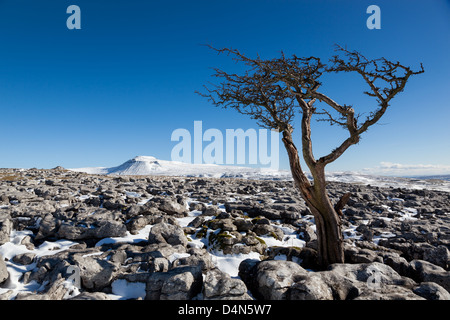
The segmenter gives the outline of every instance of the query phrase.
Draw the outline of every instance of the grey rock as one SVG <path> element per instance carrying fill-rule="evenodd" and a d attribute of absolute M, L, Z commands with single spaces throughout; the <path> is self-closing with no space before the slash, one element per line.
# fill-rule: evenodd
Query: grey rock
<path fill-rule="evenodd" d="M 127 257 L 127 253 L 123 250 L 118 249 L 113 251 L 109 257 L 109 261 L 116 264 L 122 264 L 126 261 Z"/>
<path fill-rule="evenodd" d="M 282 219 L 287 222 L 292 222 L 297 220 L 301 218 L 301 212 L 298 208 L 294 207 L 290 207 L 286 210 L 281 212 Z"/>
<path fill-rule="evenodd" d="M 269 256 L 269 259 L 275 259 L 275 257 L 280 255 L 285 256 L 287 261 L 293 261 L 299 263 L 303 268 L 316 270 L 320 267 L 317 262 L 317 251 L 313 249 L 306 247 L 299 248 L 297 247 L 270 247 L 266 250 L 266 254 Z"/>
<path fill-rule="evenodd" d="M 249 220 L 247 219 L 237 218 L 239 219 L 235 219 L 233 222 L 239 232 L 246 232 L 250 231 L 253 227 L 253 223 Z"/>
<path fill-rule="evenodd" d="M 238 279 L 233 279 L 227 274 L 223 272 L 218 269 L 213 269 L 208 271 L 205 275 L 205 279 L 203 285 L 203 296 L 205 300 L 250 300 L 251 298 L 247 293 L 247 288 L 242 280 Z"/>
<path fill-rule="evenodd" d="M 307 242 L 311 242 L 312 241 L 317 240 L 317 236 L 311 225 L 303 222 L 298 226 L 298 230 L 301 238 Z"/>
<path fill-rule="evenodd" d="M 150 224 L 151 220 L 148 216 L 136 216 L 138 217 L 133 217 L 127 224 L 127 228 L 130 233 L 134 235 L 136 234 L 147 225 Z"/>
<path fill-rule="evenodd" d="M 195 202 L 190 202 L 189 205 L 189 209 L 192 211 L 196 210 L 199 211 L 203 211 L 206 207 L 207 206 L 203 203 Z"/>
<path fill-rule="evenodd" d="M 239 274 L 238 272 L 239 277 L 243 280 L 249 290 L 253 293 L 257 293 L 257 287 L 258 287 L 256 282 L 257 270 L 257 266 L 259 265 L 260 261 L 261 260 L 253 259 L 244 259 L 239 265 Z M 261 297 L 256 297 L 259 298 L 263 298 Z"/>
<path fill-rule="evenodd" d="M 450 300 L 450 293 L 441 286 L 436 283 L 432 282 L 423 282 L 413 290 L 414 293 L 428 300 Z"/>
<path fill-rule="evenodd" d="M 289 293 L 291 299 L 325 299 L 329 300 L 333 299 L 344 300 L 397 300 L 424 299 L 416 294 L 411 290 L 416 284 L 413 280 L 401 276 L 388 266 L 377 262 L 372 263 L 352 264 L 334 264 L 330 266 L 329 270 L 318 272 L 305 273 L 297 277 L 297 282 L 291 286 Z"/>
<path fill-rule="evenodd" d="M 5 204 L 9 204 L 9 197 L 3 194 L 0 196 L 0 203 Z"/>
<path fill-rule="evenodd" d="M 5 214 L 0 216 L 0 245 L 2 245 L 10 241 L 10 235 L 13 225 L 9 215 Z"/>
<path fill-rule="evenodd" d="M 421 260 L 414 260 L 410 262 L 410 268 L 411 276 L 416 279 L 420 282 L 434 282 L 443 287 L 448 291 L 450 290 L 450 273 L 441 267 L 435 265 L 427 261 Z"/>
<path fill-rule="evenodd" d="M 79 294 L 67 300 L 111 300 L 111 298 L 106 294 L 102 292 L 83 292 Z"/>
<path fill-rule="evenodd" d="M 48 298 L 48 292 L 60 274 L 66 276 L 69 265 L 85 266 L 82 286 L 93 293 L 110 290 L 111 279 L 134 278 L 146 283 L 159 277 L 164 280 L 154 291 L 148 287 L 148 298 L 154 294 L 158 299 L 193 298 L 235 298 L 232 288 L 241 288 L 237 280 L 216 273 L 209 253 L 202 249 L 191 248 L 184 233 L 207 238 L 209 247 L 223 250 L 224 254 L 258 252 L 270 259 L 284 257 L 291 262 L 297 262 L 304 268 L 317 270 L 317 241 L 309 211 L 290 181 L 252 181 L 237 179 L 207 179 L 164 177 L 129 177 L 91 176 L 69 171 L 32 169 L 19 172 L 13 169 L 0 169 L 0 173 L 19 177 L 13 181 L 0 181 L 1 202 L 8 205 L 0 208 L 0 245 L 9 241 L 11 230 L 28 230 L 34 233 L 21 242 L 31 251 L 45 240 L 66 239 L 81 242 L 67 250 L 53 255 L 34 257 L 26 254 L 13 257 L 13 263 L 27 263 L 35 261 L 37 267 L 24 273 L 22 280 L 24 284 L 35 281 L 46 288 L 36 298 Z M 240 277 L 255 298 L 292 299 L 330 299 L 330 290 L 333 299 L 443 299 L 448 286 L 450 231 L 448 213 L 450 209 L 448 193 L 428 190 L 389 189 L 330 182 L 328 186 L 330 199 L 334 204 L 346 191 L 354 194 L 347 204 L 342 223 L 344 228 L 353 228 L 362 239 L 346 238 L 346 265 L 319 272 L 287 272 L 285 262 L 275 261 L 280 269 L 265 267 L 263 262 L 244 261 L 240 266 Z M 268 247 L 258 235 L 275 235 L 278 239 L 284 236 L 281 228 L 274 228 L 274 219 L 282 222 L 284 226 L 296 229 L 300 238 L 307 242 L 305 248 Z M 106 244 L 100 247 L 87 249 L 100 239 L 137 233 L 147 225 L 155 225 L 147 243 L 119 244 Z M 173 273 L 173 269 L 197 267 L 215 285 L 198 295 L 202 289 L 202 280 L 194 274 Z M 212 221 L 203 215 L 198 217 L 184 230 L 178 224 L 176 218 L 184 217 L 189 210 L 198 210 L 215 217 Z M 399 211 L 417 208 L 416 220 L 403 220 Z M 137 192 L 141 197 L 126 196 L 125 192 Z M 392 268 L 383 269 L 372 262 L 382 263 Z M 21 293 L 18 298 L 31 298 L 30 293 Z M 138 205 L 139 201 L 149 198 L 153 195 L 145 205 Z M 395 233 L 395 237 L 386 238 L 382 233 Z M 371 242 L 381 235 L 377 247 Z M 174 260 L 175 254 L 190 253 Z M 187 205 L 186 194 L 193 200 Z M 225 204 L 226 212 L 222 210 L 220 204 Z M 161 227 L 160 222 L 172 227 Z M 404 201 L 391 201 L 397 197 Z M 218 232 L 206 232 L 208 228 Z M 6 291 L 2 298 L 10 296 Z"/>
<path fill-rule="evenodd" d="M 3 300 L 10 300 L 13 295 L 15 294 L 13 290 L 9 290 L 5 292 L 0 294 L 0 301 Z"/>
<path fill-rule="evenodd" d="M 187 213 L 186 206 L 181 204 L 174 200 L 170 199 L 164 199 L 159 205 L 158 209 L 170 215 L 183 215 Z"/>
<path fill-rule="evenodd" d="M 345 246 L 345 261 L 349 263 L 362 263 L 379 262 L 383 262 L 383 258 L 380 256 L 375 251 L 363 248 Z"/>
<path fill-rule="evenodd" d="M 445 246 L 441 245 L 435 247 L 424 250 L 423 256 L 423 260 L 425 260 L 441 267 L 449 271 L 450 267 L 450 251 Z"/>
<path fill-rule="evenodd" d="M 267 219 L 274 220 L 278 220 L 282 219 L 282 212 L 277 210 L 271 209 L 265 209 L 258 211 L 258 215 L 260 215 L 266 217 Z"/>
<path fill-rule="evenodd" d="M 156 243 L 166 243 L 172 245 L 180 245 L 185 246 L 189 243 L 184 233 L 182 228 L 177 226 L 162 222 L 157 224 L 156 224 L 151 228 L 148 239 L 149 244 Z"/>
<path fill-rule="evenodd" d="M 420 296 L 415 294 L 409 289 L 404 287 L 398 286 L 382 286 L 376 290 L 365 290 L 360 293 L 354 300 L 426 300 Z"/>
<path fill-rule="evenodd" d="M 65 280 L 60 274 L 58 278 L 49 288 L 49 289 L 42 293 L 25 293 L 19 292 L 14 300 L 62 300 L 68 291 L 68 290 L 64 284 Z"/>
<path fill-rule="evenodd" d="M 233 223 L 233 219 L 229 218 L 224 218 L 226 219 L 220 219 L 220 229 L 222 229 L 222 231 L 236 231 L 237 229 L 236 225 Z"/>
<path fill-rule="evenodd" d="M 401 275 L 405 276 L 409 276 L 410 275 L 409 268 L 410 270 L 410 265 L 408 261 L 404 258 L 394 253 L 384 253 L 383 256 L 383 262 L 391 267 L 398 273 Z"/>
<path fill-rule="evenodd" d="M 188 226 L 189 227 L 197 228 L 203 225 L 205 221 L 205 218 L 201 216 L 198 216 L 189 223 Z"/>
<path fill-rule="evenodd" d="M 162 243 L 155 243 L 149 244 L 145 247 L 144 248 L 140 254 L 146 255 L 150 255 L 152 257 L 163 257 L 169 259 L 171 255 L 178 253 L 186 253 L 186 249 L 184 246 L 180 245 L 171 245 L 165 242 L 160 242 Z"/>
<path fill-rule="evenodd" d="M 202 211 L 202 215 L 207 216 L 216 216 L 220 214 L 222 211 L 216 206 L 212 205 L 207 207 Z"/>
<path fill-rule="evenodd" d="M 79 269 L 81 280 L 81 284 L 84 288 L 97 291 L 101 290 L 112 283 L 120 268 L 115 264 L 96 255 L 94 256 L 87 256 L 79 255 L 73 257 L 75 264 Z"/>
<path fill-rule="evenodd" d="M 237 230 L 237 226 L 233 223 L 233 219 L 229 218 L 225 218 L 227 219 L 213 219 L 209 221 L 208 220 L 208 225 L 212 230 L 220 229 L 223 231 L 235 231 Z"/>
<path fill-rule="evenodd" d="M 194 275 L 190 272 L 185 272 L 181 273 L 177 273 L 166 280 L 163 284 L 161 288 L 161 292 L 160 299 L 163 300 L 190 300 L 193 296 L 193 292 L 192 288 L 195 281 Z"/>
<path fill-rule="evenodd" d="M 32 243 L 32 238 L 28 235 L 24 237 L 21 242 L 22 245 L 26 245 L 24 246 L 29 250 L 34 250 L 35 248 L 33 241 Z"/>
<path fill-rule="evenodd" d="M 296 281 L 299 276 L 308 272 L 298 264 L 290 261 L 280 261 L 270 260 L 268 261 L 263 261 L 258 264 L 256 272 L 256 282 L 257 288 L 256 288 L 258 295 L 268 300 L 282 300 L 286 299 L 288 290 Z"/>
<path fill-rule="evenodd" d="M 146 285 L 146 300 L 187 300 L 191 299 L 199 293 L 200 293 L 202 285 L 202 275 L 200 267 L 178 267 L 166 272 L 156 272 L 149 275 Z"/>
<path fill-rule="evenodd" d="M 154 272 L 166 272 L 169 270 L 170 264 L 169 260 L 163 257 L 157 257 L 153 259 L 151 266 L 150 265 L 149 271 Z"/>
<path fill-rule="evenodd" d="M 59 226 L 60 222 L 59 220 L 55 218 L 52 214 L 48 213 L 42 219 L 40 223 L 38 232 L 35 238 L 35 240 L 39 240 L 54 236 Z"/>
<path fill-rule="evenodd" d="M 290 288 L 288 298 L 290 300 L 333 300 L 333 294 L 331 289 L 327 283 L 323 279 L 320 274 L 311 273 L 306 276 L 300 276 L 301 280 L 297 280 Z"/>
<path fill-rule="evenodd" d="M 9 276 L 9 271 L 8 273 L 7 267 L 3 258 L 1 254 L 0 256 L 0 284 L 1 284 L 7 280 Z"/>
<path fill-rule="evenodd" d="M 269 224 L 257 224 L 253 227 L 252 231 L 257 235 L 266 235 L 274 237 L 276 239 L 280 240 L 283 238 L 284 234 L 281 229 L 275 227 Z"/>
<path fill-rule="evenodd" d="M 373 263 L 349 264 L 334 264 L 330 266 L 329 271 L 341 277 L 366 283 L 369 281 L 375 281 L 379 284 L 394 285 L 399 285 L 412 287 L 416 283 L 411 279 L 400 275 L 393 269 L 389 266 L 378 262 L 371 262 Z"/>
<path fill-rule="evenodd" d="M 372 229 L 366 225 L 364 224 L 360 224 L 356 229 L 356 231 L 360 232 L 362 234 L 362 238 L 363 240 L 372 241 L 374 234 Z"/>
<path fill-rule="evenodd" d="M 59 238 L 64 239 L 74 240 L 93 239 L 101 239 L 109 237 L 121 237 L 125 236 L 127 231 L 126 227 L 123 223 L 116 221 L 99 221 L 94 225 L 74 225 L 70 223 L 65 222 L 60 225 L 59 229 L 56 234 Z"/>
<path fill-rule="evenodd" d="M 12 259 L 13 262 L 24 265 L 28 265 L 32 263 L 36 255 L 34 253 L 28 252 L 27 253 L 19 254 L 14 256 Z"/>
<path fill-rule="evenodd" d="M 191 248 L 186 252 L 190 254 L 188 257 L 183 257 L 176 260 L 172 263 L 173 267 L 184 266 L 198 266 L 204 271 L 210 270 L 210 269 L 214 268 L 214 264 L 209 253 L 205 249 L 195 248 Z"/>

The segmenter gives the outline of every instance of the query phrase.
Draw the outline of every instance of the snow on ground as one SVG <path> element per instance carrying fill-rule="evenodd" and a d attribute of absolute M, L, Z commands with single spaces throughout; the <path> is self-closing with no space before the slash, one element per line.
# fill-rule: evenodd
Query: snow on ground
<path fill-rule="evenodd" d="M 68 249 L 77 242 L 65 240 L 60 240 L 52 242 L 46 241 L 36 248 L 32 250 L 21 244 L 24 237 L 33 235 L 30 230 L 18 231 L 12 230 L 10 237 L 11 241 L 0 246 L 0 253 L 7 261 L 5 262 L 10 276 L 5 285 L 0 290 L 0 294 L 13 290 L 12 299 L 20 292 L 38 292 L 44 289 L 44 285 L 33 281 L 25 285 L 21 280 L 23 274 L 36 268 L 36 261 L 29 265 L 15 264 L 12 259 L 15 255 L 26 253 L 33 253 L 38 257 L 55 254 Z M 239 265 L 244 259 L 260 259 L 260 254 L 255 252 L 247 254 L 225 254 L 221 251 L 208 246 L 207 236 L 200 239 L 188 235 L 190 240 L 189 245 L 207 249 L 215 266 L 233 277 L 238 277 Z M 145 296 L 145 283 L 131 283 L 119 278 L 112 283 L 112 292 L 109 296 L 113 299 L 134 299 Z M 298 235 L 293 228 L 282 226 L 272 221 L 273 226 L 281 229 L 284 234 L 283 240 L 279 240 L 268 235 L 259 237 L 264 240 L 268 247 L 276 246 L 281 247 L 303 247 L 305 243 Z M 114 243 L 136 243 L 147 240 L 152 225 L 147 225 L 136 234 L 127 233 L 126 237 L 113 237 L 103 239 L 97 242 L 95 246 Z M 395 211 L 385 205 L 387 210 L 397 215 L 399 219 L 408 220 L 414 220 L 418 210 L 405 207 L 402 211 Z M 194 210 L 189 212 L 187 217 L 177 218 L 178 223 L 182 227 L 186 226 L 196 217 L 202 214 L 202 211 Z M 344 237 L 358 239 L 362 237 L 355 231 L 356 227 L 351 227 L 343 231 Z M 180 258 L 190 256 L 186 253 L 174 253 L 169 258 L 170 263 Z M 374 237 L 373 242 L 378 243 L 379 239 L 397 236 L 392 233 L 385 233 Z M 80 292 L 68 281 L 66 285 L 71 287 L 73 296 Z M 307 215 L 302 218 L 306 221 L 314 221 L 313 216 Z M 279 255 L 274 259 L 285 260 L 285 256 Z M 219 204 L 219 208 L 224 208 L 223 204 Z M 213 219 L 213 216 L 209 217 L 205 219 Z"/>
<path fill-rule="evenodd" d="M 26 253 L 34 253 L 36 258 L 48 255 L 52 255 L 66 250 L 77 243 L 72 241 L 64 240 L 60 240 L 53 242 L 45 241 L 38 247 L 32 250 L 28 250 L 26 246 L 21 244 L 23 238 L 29 235 L 33 235 L 31 231 L 18 231 L 12 230 L 10 236 L 10 241 L 0 246 L 0 254 L 4 259 L 8 259 L 5 263 L 10 276 L 0 290 L 0 294 L 4 293 L 10 290 L 14 291 L 13 298 L 20 292 L 26 292 L 39 291 L 44 289 L 43 285 L 38 283 L 34 280 L 26 284 L 20 281 L 24 273 L 33 270 L 36 266 L 36 262 L 26 265 L 15 263 L 12 259 L 15 255 Z"/>
<path fill-rule="evenodd" d="M 260 253 L 253 252 L 246 254 L 224 254 L 220 251 L 213 251 L 209 253 L 212 255 L 212 260 L 216 267 L 222 271 L 229 274 L 232 277 L 238 277 L 239 265 L 243 260 L 248 259 L 255 259 L 260 260 Z"/>
<path fill-rule="evenodd" d="M 144 299 L 146 295 L 146 284 L 142 282 L 129 282 L 124 279 L 118 279 L 113 281 L 111 285 L 113 294 L 108 295 L 112 298 L 123 300 L 128 299 L 135 299 L 140 298 Z"/>
<path fill-rule="evenodd" d="M 95 174 L 140 175 L 193 176 L 259 178 L 276 179 L 291 179 L 290 173 L 281 171 L 271 171 L 239 167 L 230 167 L 214 165 L 193 165 L 175 162 L 159 160 L 153 157 L 137 157 L 117 167 L 111 168 L 84 168 L 71 170 Z M 31 250 L 21 243 L 24 237 L 32 235 L 31 231 L 18 231 L 12 230 L 10 237 L 11 241 L 0 246 L 0 255 L 7 259 L 6 263 L 10 276 L 3 288 L 0 288 L 0 294 L 10 290 L 14 291 L 13 298 L 20 292 L 41 291 L 44 286 L 34 281 L 24 285 L 20 280 L 24 273 L 33 270 L 36 266 L 35 262 L 29 265 L 16 264 L 11 260 L 15 255 L 30 252 L 39 257 L 50 255 L 66 250 L 77 243 L 72 241 L 62 240 L 51 242 L 47 241 L 35 249 Z M 397 187 L 417 189 L 432 189 L 450 192 L 450 181 L 439 181 L 373 176 L 344 172 L 342 173 L 328 173 L 327 178 L 331 181 L 366 184 L 383 187 Z M 213 263 L 221 270 L 229 274 L 233 277 L 238 277 L 238 266 L 245 259 L 260 259 L 259 254 L 254 252 L 247 254 L 224 254 L 220 251 L 208 247 L 207 239 L 203 238 L 199 239 L 190 236 L 189 245 L 207 249 L 211 255 Z M 112 298 L 119 299 L 125 299 L 136 298 L 145 296 L 145 285 L 138 283 L 130 283 L 124 280 L 117 280 L 112 283 Z M 306 243 L 299 238 L 294 229 L 284 227 L 274 223 L 273 226 L 281 228 L 284 234 L 283 239 L 279 240 L 267 235 L 261 237 L 269 247 L 273 246 L 292 247 L 303 247 Z M 136 234 L 127 233 L 125 237 L 106 238 L 97 242 L 96 246 L 112 243 L 135 243 L 147 240 L 152 225 L 147 225 Z M 401 211 L 394 211 L 389 207 L 385 208 L 404 220 L 414 220 L 417 213 L 415 209 L 405 208 Z M 181 227 L 184 227 L 203 212 L 194 210 L 189 212 L 187 217 L 177 219 Z M 344 237 L 349 238 L 360 238 L 353 226 L 344 231 Z M 373 241 L 376 243 L 382 238 L 392 237 L 396 234 L 386 233 L 374 237 Z M 174 261 L 179 258 L 186 257 L 185 253 L 171 255 L 170 260 Z M 141 198 L 141 194 L 133 192 L 127 192 L 127 196 Z M 139 204 L 144 205 L 149 199 L 140 199 Z M 304 220 L 313 220 L 313 216 L 303 216 Z M 403 201 L 403 199 L 390 198 L 389 201 Z M 282 256 L 277 256 L 276 259 L 287 259 Z M 224 209 L 223 204 L 219 204 L 219 208 Z M 204 217 L 209 220 L 214 217 Z M 89 197 L 89 195 L 84 195 L 80 197 Z"/>
<path fill-rule="evenodd" d="M 14 290 L 13 298 L 20 292 L 30 292 L 34 291 L 38 292 L 44 289 L 44 285 L 38 283 L 34 280 L 27 284 L 23 284 L 21 280 L 23 274 L 36 268 L 36 261 L 29 265 L 23 265 L 14 263 L 12 259 L 15 255 L 26 253 L 35 253 L 37 258 L 42 256 L 55 254 L 68 249 L 77 242 L 65 240 L 60 240 L 52 242 L 46 241 L 38 247 L 32 250 L 26 248 L 26 246 L 21 244 L 24 237 L 32 235 L 32 231 L 24 230 L 26 231 L 12 231 L 10 237 L 11 241 L 0 246 L 0 255 L 7 259 L 6 263 L 10 276 L 3 288 L 0 288 L 0 294 L 4 293 L 10 290 Z M 199 239 L 189 236 L 190 240 L 189 245 L 207 249 L 215 266 L 233 277 L 238 277 L 239 265 L 244 259 L 260 259 L 260 254 L 255 252 L 247 254 L 224 254 L 222 251 L 208 247 L 206 238 Z M 114 299 L 133 299 L 141 297 L 145 297 L 145 284 L 139 283 L 131 283 L 122 279 L 112 282 L 112 294 L 109 296 Z M 269 236 L 261 236 L 268 246 L 290 246 L 303 247 L 305 242 L 299 239 L 294 229 L 280 226 L 273 224 L 284 231 L 285 235 L 284 240 L 278 240 Z M 100 246 L 104 244 L 123 243 L 136 243 L 148 240 L 148 236 L 153 225 L 147 225 L 136 234 L 127 233 L 126 237 L 115 237 L 105 238 L 97 242 L 95 246 Z M 178 223 L 183 227 L 188 225 L 196 217 L 201 215 L 201 211 L 194 210 L 189 212 L 188 217 L 177 218 Z M 179 258 L 190 256 L 186 253 L 176 253 L 168 258 L 172 262 Z M 74 292 L 71 296 L 79 292 L 73 284 L 68 282 L 66 286 L 71 286 Z M 219 208 L 224 208 L 223 204 L 219 204 Z M 213 219 L 213 216 L 209 217 L 205 219 Z M 283 257 L 276 257 L 279 259 Z"/>
<path fill-rule="evenodd" d="M 137 234 L 133 235 L 129 232 L 127 230 L 127 235 L 124 237 L 114 237 L 104 238 L 96 243 L 95 246 L 97 247 L 101 246 L 105 244 L 124 243 L 137 243 L 139 242 L 148 240 L 148 237 L 150 230 L 153 226 L 154 225 L 147 225 L 138 232 Z"/>

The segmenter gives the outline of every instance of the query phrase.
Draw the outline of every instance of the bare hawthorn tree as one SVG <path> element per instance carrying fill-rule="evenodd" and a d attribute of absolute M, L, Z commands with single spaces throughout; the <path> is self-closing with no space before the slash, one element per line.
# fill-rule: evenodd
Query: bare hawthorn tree
<path fill-rule="evenodd" d="M 248 115 L 264 128 L 275 129 L 282 133 L 282 140 L 287 151 L 294 182 L 315 219 L 318 242 L 318 252 L 319 264 L 325 267 L 331 263 L 344 263 L 343 237 L 341 227 L 342 211 L 351 194 L 346 194 L 333 206 L 327 194 L 325 174 L 325 166 L 336 160 L 351 146 L 358 143 L 361 135 L 384 115 L 394 97 L 403 90 L 410 77 L 424 72 L 422 64 L 419 71 L 413 71 L 410 67 L 382 58 L 370 60 L 357 51 L 351 51 L 339 46 L 335 50 L 337 54 L 331 58 L 327 65 L 317 57 L 300 58 L 295 55 L 288 58 L 282 52 L 279 58 L 263 60 L 259 56 L 253 59 L 245 56 L 235 49 L 227 48 L 218 49 L 208 46 L 216 52 L 231 55 L 234 61 L 246 64 L 247 70 L 241 74 L 228 73 L 215 67 L 213 76 L 221 79 L 221 83 L 205 86 L 206 92 L 198 94 L 208 98 L 215 106 L 234 109 L 241 114 Z M 338 73 L 351 72 L 358 74 L 367 86 L 366 95 L 375 99 L 373 109 L 364 120 L 360 120 L 362 114 L 356 113 L 354 107 L 337 102 L 322 92 L 320 78 L 325 73 Z M 314 115 L 318 115 L 320 121 L 327 121 L 331 125 L 337 125 L 348 131 L 348 138 L 328 154 L 317 159 L 314 157 L 311 136 L 311 120 Z M 294 116 L 301 113 L 301 154 L 312 176 L 312 182 L 308 179 L 301 167 L 298 149 L 293 140 Z M 323 108 L 318 110 L 319 103 Z"/>

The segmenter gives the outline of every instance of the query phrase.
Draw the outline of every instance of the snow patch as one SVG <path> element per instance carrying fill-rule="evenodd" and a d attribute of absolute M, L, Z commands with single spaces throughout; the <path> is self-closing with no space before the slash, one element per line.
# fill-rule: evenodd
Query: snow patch
<path fill-rule="evenodd" d="M 216 267 L 222 271 L 229 274 L 232 277 L 238 277 L 239 266 L 242 261 L 246 259 L 253 259 L 260 260 L 260 253 L 253 252 L 246 254 L 225 254 L 221 251 L 213 251 L 208 253 L 212 256 L 212 260 Z"/>
<path fill-rule="evenodd" d="M 146 284 L 142 282 L 129 282 L 124 279 L 119 279 L 112 282 L 111 286 L 113 295 L 117 295 L 119 300 L 136 299 L 140 298 L 144 299 L 146 295 Z"/>

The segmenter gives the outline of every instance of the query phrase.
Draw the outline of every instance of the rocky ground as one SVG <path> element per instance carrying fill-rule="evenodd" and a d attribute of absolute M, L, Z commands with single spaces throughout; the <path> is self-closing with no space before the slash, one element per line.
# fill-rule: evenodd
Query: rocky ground
<path fill-rule="evenodd" d="M 329 190 L 332 200 L 337 201 L 346 191 L 353 194 L 344 211 L 343 225 L 346 263 L 332 265 L 326 270 L 318 270 L 316 263 L 316 241 L 314 219 L 289 181 L 263 181 L 249 180 L 163 177 L 121 177 L 86 175 L 57 168 L 50 170 L 26 170 L 0 169 L 0 299 L 104 299 L 133 298 L 173 300 L 190 299 L 326 299 L 330 300 L 367 299 L 450 299 L 450 194 L 438 191 L 385 188 L 330 182 Z M 234 270 L 222 262 L 231 261 L 227 258 L 240 259 Z"/>

